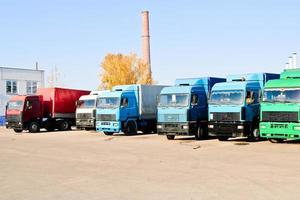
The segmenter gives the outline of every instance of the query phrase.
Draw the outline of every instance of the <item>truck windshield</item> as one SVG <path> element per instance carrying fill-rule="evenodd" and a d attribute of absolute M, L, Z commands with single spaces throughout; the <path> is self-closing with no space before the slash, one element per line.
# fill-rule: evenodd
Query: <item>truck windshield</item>
<path fill-rule="evenodd" d="M 116 97 L 110 97 L 104 98 L 104 97 L 102 98 L 98 98 L 97 101 L 97 108 L 116 108 L 120 106 L 120 98 Z"/>
<path fill-rule="evenodd" d="M 244 94 L 242 90 L 226 90 L 222 91 L 212 91 L 209 103 L 213 105 L 220 105 L 224 104 L 237 105 L 241 105 L 243 102 L 244 98 Z"/>
<path fill-rule="evenodd" d="M 93 99 L 91 100 L 79 100 L 78 105 L 77 107 L 80 108 L 91 108 L 95 107 L 95 100 Z"/>
<path fill-rule="evenodd" d="M 162 94 L 161 96 L 160 94 L 160 98 L 159 105 L 157 106 L 164 107 L 173 107 L 171 106 L 177 107 L 181 107 L 188 106 L 189 95 L 187 94 Z"/>
<path fill-rule="evenodd" d="M 265 90 L 264 93 L 263 101 L 266 102 L 278 102 L 295 103 L 300 103 L 300 89 L 275 89 L 273 90 Z"/>
<path fill-rule="evenodd" d="M 23 101 L 10 101 L 8 104 L 8 105 L 7 109 L 10 110 L 15 110 L 13 109 L 18 110 L 22 110 L 23 106 Z"/>

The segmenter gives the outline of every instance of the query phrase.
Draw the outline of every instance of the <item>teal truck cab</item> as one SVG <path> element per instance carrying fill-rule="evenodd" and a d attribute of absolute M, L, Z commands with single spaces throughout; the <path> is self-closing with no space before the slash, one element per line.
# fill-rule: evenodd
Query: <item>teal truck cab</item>
<path fill-rule="evenodd" d="M 115 133 L 122 132 L 126 135 L 130 135 L 135 134 L 139 131 L 142 131 L 144 133 L 150 133 L 156 131 L 157 102 L 158 96 L 160 92 L 165 86 L 155 85 L 120 85 L 112 88 L 112 91 L 108 92 L 104 92 L 101 96 L 97 98 L 96 121 L 96 128 L 97 132 L 103 132 L 107 135 L 112 135 Z"/>
<path fill-rule="evenodd" d="M 175 82 L 175 86 L 167 87 L 162 90 L 160 96 L 158 107 L 158 116 L 157 131 L 159 135 L 165 135 L 169 140 L 173 140 L 177 136 L 181 135 L 186 136 L 195 136 L 197 140 L 204 138 L 207 134 L 207 119 L 208 114 L 207 99 L 211 90 L 212 86 L 216 83 L 226 81 L 222 78 L 204 77 L 206 78 L 178 79 Z"/>
<path fill-rule="evenodd" d="M 259 139 L 259 127 L 260 105 L 261 94 L 263 87 L 268 80 L 280 78 L 278 74 L 262 73 L 252 73 L 254 74 L 234 75 L 229 75 L 226 82 L 222 83 L 218 83 L 213 86 L 209 102 L 209 114 L 208 131 L 210 136 L 216 136 L 220 141 L 224 141 L 231 137 L 249 137 L 255 139 Z"/>

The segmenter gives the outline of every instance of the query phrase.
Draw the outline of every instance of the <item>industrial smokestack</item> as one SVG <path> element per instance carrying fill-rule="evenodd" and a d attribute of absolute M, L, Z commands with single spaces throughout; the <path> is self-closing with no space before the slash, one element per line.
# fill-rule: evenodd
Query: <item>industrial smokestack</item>
<path fill-rule="evenodd" d="M 293 60 L 292 65 L 293 67 L 291 68 L 297 68 L 297 64 L 296 61 L 297 57 L 297 53 L 293 53 L 292 58 L 292 62 Z"/>
<path fill-rule="evenodd" d="M 150 49 L 150 42 L 149 25 L 149 12 L 147 11 L 142 11 L 142 43 L 143 59 L 145 63 L 146 63 L 148 67 L 148 71 L 151 76 L 151 66 Z"/>

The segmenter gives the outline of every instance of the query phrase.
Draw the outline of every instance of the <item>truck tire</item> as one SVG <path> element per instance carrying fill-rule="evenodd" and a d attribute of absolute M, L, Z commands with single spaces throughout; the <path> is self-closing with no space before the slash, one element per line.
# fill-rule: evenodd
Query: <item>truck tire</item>
<path fill-rule="evenodd" d="M 28 127 L 29 132 L 31 133 L 35 133 L 40 132 L 40 124 L 37 122 L 31 122 Z"/>
<path fill-rule="evenodd" d="M 205 128 L 203 127 L 198 127 L 197 132 L 195 134 L 195 139 L 198 140 L 205 139 L 206 137 Z"/>
<path fill-rule="evenodd" d="M 58 125 L 58 129 L 61 131 L 65 131 L 70 130 L 70 123 L 69 125 L 68 121 L 63 120 L 61 121 L 60 121 Z"/>
<path fill-rule="evenodd" d="M 170 140 L 174 140 L 175 139 L 175 135 L 166 135 L 167 139 Z"/>
<path fill-rule="evenodd" d="M 271 143 L 283 143 L 284 139 L 277 139 L 272 138 L 268 139 Z"/>
<path fill-rule="evenodd" d="M 226 136 L 220 136 L 216 138 L 220 141 L 226 141 L 230 138 Z"/>
<path fill-rule="evenodd" d="M 45 127 L 46 130 L 50 132 L 50 131 L 54 131 L 54 129 L 55 129 L 53 124 L 50 122 L 46 122 Z"/>
<path fill-rule="evenodd" d="M 137 127 L 135 122 L 133 121 L 128 121 L 125 127 L 124 134 L 127 135 L 133 135 L 137 134 Z"/>
<path fill-rule="evenodd" d="M 111 136 L 115 133 L 112 132 L 102 132 L 107 136 Z"/>
<path fill-rule="evenodd" d="M 15 131 L 13 132 L 20 133 L 24 130 L 20 129 L 12 129 Z"/>
<path fill-rule="evenodd" d="M 249 138 L 250 140 L 255 141 L 259 141 L 260 140 L 260 136 L 259 129 L 258 128 L 254 128 Z"/>

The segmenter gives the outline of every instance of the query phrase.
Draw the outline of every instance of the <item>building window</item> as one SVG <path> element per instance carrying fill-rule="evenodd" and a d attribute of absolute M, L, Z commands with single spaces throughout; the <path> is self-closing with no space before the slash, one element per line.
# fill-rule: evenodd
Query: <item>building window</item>
<path fill-rule="evenodd" d="M 6 83 L 6 93 L 9 95 L 17 94 L 17 81 L 9 80 L 7 80 Z"/>
<path fill-rule="evenodd" d="M 26 89 L 27 93 L 28 94 L 35 94 L 37 90 L 37 82 L 33 81 L 27 81 Z"/>

